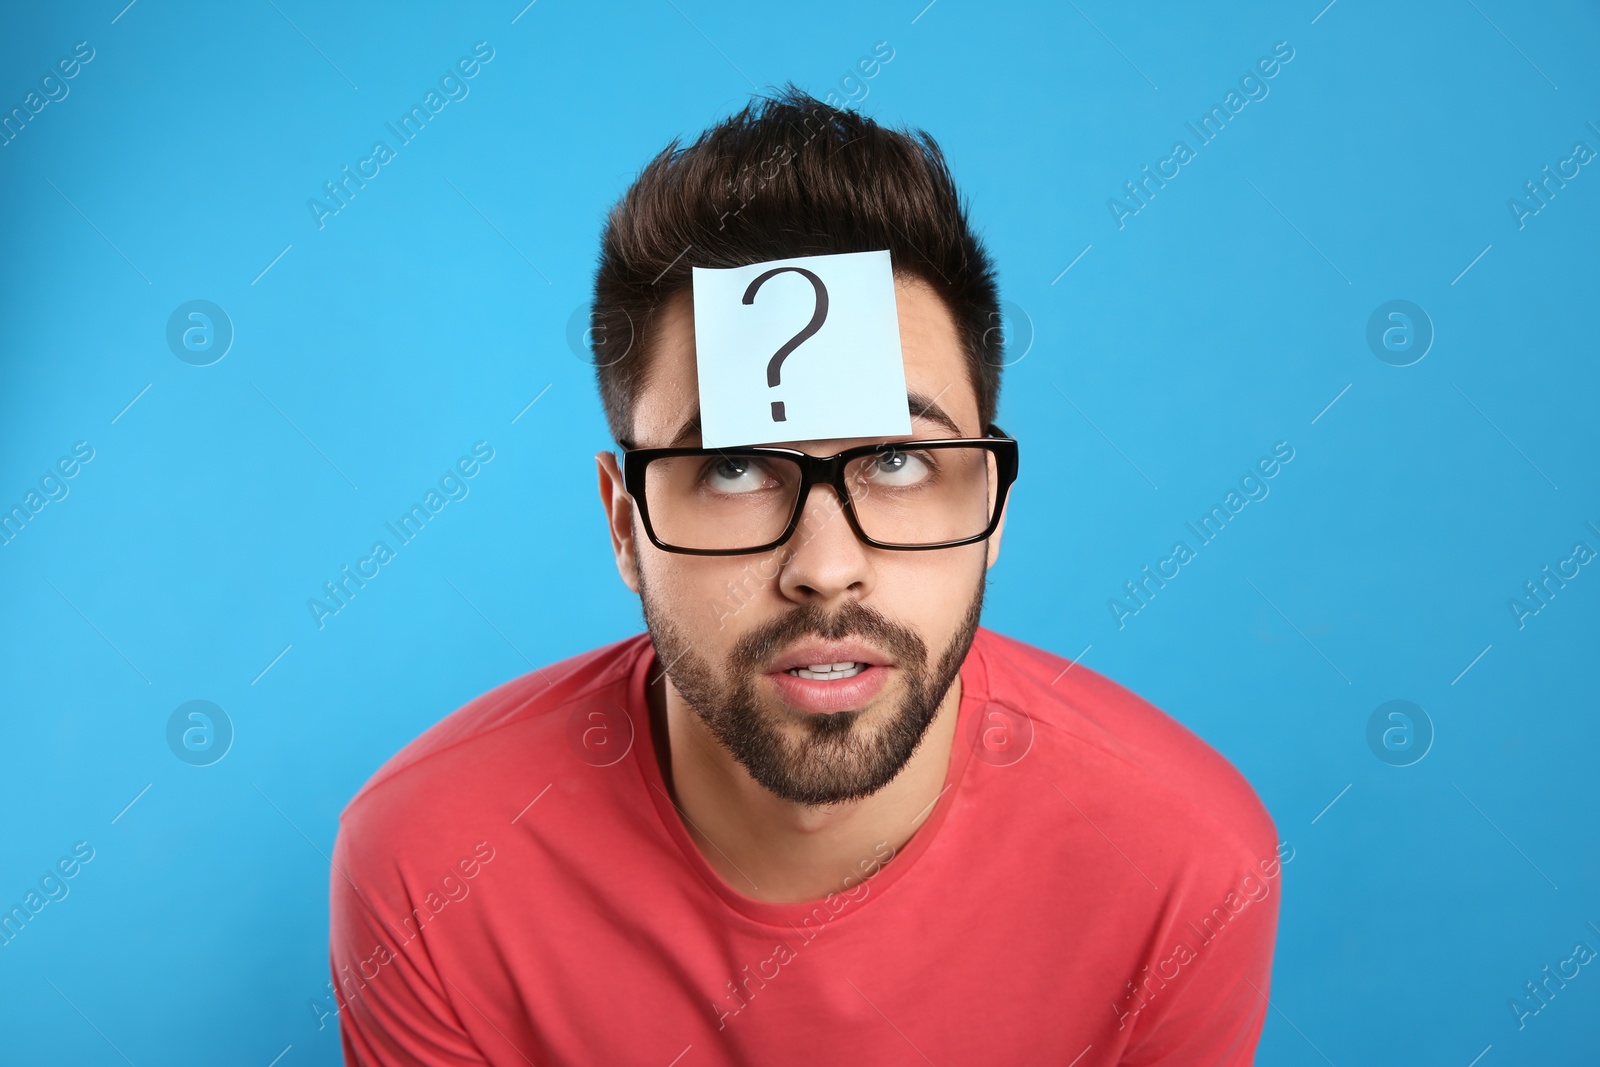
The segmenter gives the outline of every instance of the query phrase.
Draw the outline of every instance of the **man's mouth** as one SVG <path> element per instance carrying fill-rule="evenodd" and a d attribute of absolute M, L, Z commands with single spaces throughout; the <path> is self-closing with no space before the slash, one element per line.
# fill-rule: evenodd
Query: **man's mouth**
<path fill-rule="evenodd" d="M 866 670 L 869 664 L 862 662 L 844 662 L 827 664 L 815 664 L 804 667 L 789 668 L 785 673 L 808 680 L 829 682 L 851 678 Z"/>
<path fill-rule="evenodd" d="M 867 643 L 856 641 L 813 641 L 798 644 L 770 666 L 767 674 L 782 701 L 795 710 L 814 713 L 829 713 L 862 708 L 881 691 L 894 667 L 889 658 Z"/>

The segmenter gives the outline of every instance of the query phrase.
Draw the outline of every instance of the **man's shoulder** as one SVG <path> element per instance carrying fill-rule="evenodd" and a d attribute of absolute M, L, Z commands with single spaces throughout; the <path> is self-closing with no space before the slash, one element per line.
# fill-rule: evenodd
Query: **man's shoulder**
<path fill-rule="evenodd" d="M 1024 715 L 1034 733 L 1032 745 L 1057 789 L 1090 816 L 1130 827 L 1130 832 L 1156 832 L 1171 842 L 1196 833 L 1196 844 L 1225 841 L 1253 854 L 1271 852 L 1277 840 L 1273 822 L 1252 786 L 1231 762 L 1177 719 L 1124 686 L 1077 662 L 992 631 L 980 631 L 989 699 Z"/>
<path fill-rule="evenodd" d="M 640 634 L 532 671 L 485 692 L 441 719 L 387 760 L 348 802 L 341 815 L 341 834 L 354 831 L 370 845 L 385 848 L 403 838 L 422 841 L 437 831 L 470 834 L 474 823 L 516 816 L 515 808 L 502 814 L 498 809 L 532 788 L 527 800 L 566 766 L 569 719 L 590 705 L 625 716 L 631 673 L 650 646 L 647 635 Z"/>

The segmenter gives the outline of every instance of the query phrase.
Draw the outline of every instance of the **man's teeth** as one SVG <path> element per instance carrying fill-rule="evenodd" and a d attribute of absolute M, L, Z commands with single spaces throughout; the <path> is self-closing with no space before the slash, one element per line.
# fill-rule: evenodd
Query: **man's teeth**
<path fill-rule="evenodd" d="M 867 668 L 868 664 L 857 662 L 808 665 L 808 667 L 792 668 L 787 671 L 792 675 L 809 680 L 832 681 L 853 677 Z"/>

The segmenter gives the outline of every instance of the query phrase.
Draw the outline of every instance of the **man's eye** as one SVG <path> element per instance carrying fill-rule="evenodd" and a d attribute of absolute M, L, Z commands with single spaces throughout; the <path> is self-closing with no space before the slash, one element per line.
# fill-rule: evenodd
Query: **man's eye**
<path fill-rule="evenodd" d="M 926 454 L 898 451 L 890 451 L 873 455 L 864 474 L 872 484 L 884 487 L 910 487 L 925 483 L 935 472 Z"/>
<path fill-rule="evenodd" d="M 706 485 L 717 492 L 737 494 L 751 492 L 762 488 L 768 481 L 766 473 L 753 459 L 736 457 L 724 457 L 714 461 L 709 465 L 703 478 Z"/>

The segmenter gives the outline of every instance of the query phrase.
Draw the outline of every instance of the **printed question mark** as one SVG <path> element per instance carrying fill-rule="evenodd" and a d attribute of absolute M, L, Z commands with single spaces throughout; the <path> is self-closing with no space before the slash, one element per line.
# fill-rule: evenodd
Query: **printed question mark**
<path fill-rule="evenodd" d="M 783 361 L 804 342 L 819 331 L 827 316 L 829 305 L 828 292 L 822 280 L 810 270 L 792 266 L 785 266 L 772 269 L 760 275 L 752 281 L 743 296 L 742 304 L 752 305 L 757 292 L 768 279 L 785 272 L 799 273 L 808 279 L 814 288 L 816 300 L 813 314 L 808 324 L 777 350 L 767 364 L 767 382 L 769 389 L 780 385 L 780 374 Z M 774 422 L 787 421 L 783 401 L 774 401 L 770 406 Z"/>

